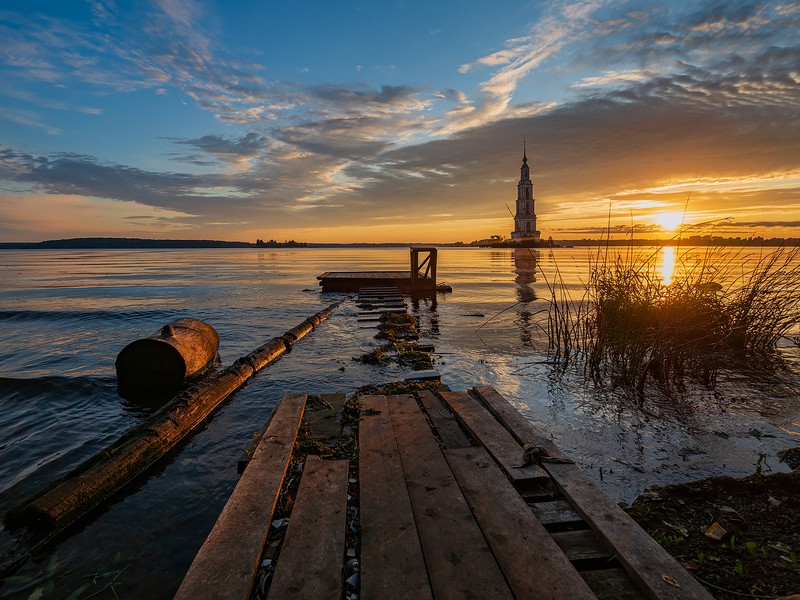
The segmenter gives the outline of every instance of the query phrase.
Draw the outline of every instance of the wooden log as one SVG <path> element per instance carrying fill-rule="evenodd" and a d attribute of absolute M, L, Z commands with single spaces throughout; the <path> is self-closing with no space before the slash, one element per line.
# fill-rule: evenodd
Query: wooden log
<path fill-rule="evenodd" d="M 304 412 L 306 395 L 287 395 L 280 402 L 261 441 L 257 447 L 247 469 L 238 482 L 218 519 L 189 568 L 175 596 L 176 600 L 246 599 L 250 597 L 258 566 Z"/>
<path fill-rule="evenodd" d="M 219 347 L 219 336 L 212 326 L 193 318 L 182 318 L 171 322 L 150 336 L 130 343 L 117 356 L 115 362 L 119 392 L 122 397 L 136 399 L 146 395 L 157 393 L 168 398 L 178 390 L 185 380 L 210 366 L 216 358 Z"/>
<path fill-rule="evenodd" d="M 558 488 L 571 505 L 602 538 L 631 577 L 650 597 L 667 600 L 708 599 L 713 598 L 676 560 L 659 545 L 629 516 L 596 487 L 580 470 L 575 464 L 542 463 Z M 563 456 L 561 452 L 495 390 L 488 386 L 476 386 L 474 390 L 497 417 L 520 443 L 529 442 L 546 448 L 552 456 Z"/>
<path fill-rule="evenodd" d="M 36 496 L 12 510 L 7 518 L 13 523 L 18 522 L 49 529 L 64 527 L 108 498 L 141 474 L 195 429 L 232 393 L 259 370 L 279 357 L 288 349 L 281 338 L 275 338 L 238 360 L 228 367 L 179 394 L 161 409 L 119 440 L 81 465 L 67 476 Z M 331 314 L 334 304 L 316 315 L 326 317 Z"/>
<path fill-rule="evenodd" d="M 362 414 L 359 424 L 359 470 L 361 538 L 360 570 L 361 580 L 361 597 L 367 600 L 419 600 L 431 599 L 432 595 L 398 449 L 385 396 L 365 396 L 361 398 Z"/>
<path fill-rule="evenodd" d="M 512 485 L 483 447 L 445 450 L 444 454 L 516 598 L 534 598 L 543 600 L 594 599 L 594 595 L 545 528 L 536 518 Z"/>
<path fill-rule="evenodd" d="M 323 460 L 318 456 L 311 455 L 306 458 L 304 470 L 269 592 L 268 598 L 284 600 L 316 600 L 339 599 L 342 594 L 342 577 L 346 527 L 348 479 L 348 460 Z"/>
<path fill-rule="evenodd" d="M 480 598 L 486 600 L 513 598 L 500 569 L 423 415 L 412 395 L 387 396 L 388 404 L 408 490 L 434 596 L 438 599 Z"/>

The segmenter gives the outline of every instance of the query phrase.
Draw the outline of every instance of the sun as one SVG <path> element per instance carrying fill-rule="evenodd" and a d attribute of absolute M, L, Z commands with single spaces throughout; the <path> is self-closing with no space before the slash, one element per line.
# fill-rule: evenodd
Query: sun
<path fill-rule="evenodd" d="M 675 231 L 681 226 L 684 221 L 685 215 L 681 212 L 664 212 L 662 213 L 651 214 L 650 218 L 665 231 Z"/>

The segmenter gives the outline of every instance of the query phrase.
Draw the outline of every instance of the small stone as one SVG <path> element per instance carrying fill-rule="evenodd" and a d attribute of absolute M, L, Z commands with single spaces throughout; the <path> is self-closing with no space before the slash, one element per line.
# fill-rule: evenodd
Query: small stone
<path fill-rule="evenodd" d="M 777 507 L 781 505 L 781 501 L 769 495 L 768 500 L 768 501 L 773 507 Z"/>

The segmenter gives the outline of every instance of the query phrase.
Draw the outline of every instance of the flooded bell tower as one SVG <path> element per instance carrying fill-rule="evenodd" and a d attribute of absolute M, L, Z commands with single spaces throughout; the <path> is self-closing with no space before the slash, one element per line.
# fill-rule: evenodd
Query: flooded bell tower
<path fill-rule="evenodd" d="M 534 208 L 534 202 L 533 185 L 530 175 L 530 171 L 526 154 L 526 147 L 524 141 L 523 150 L 523 157 L 521 169 L 521 176 L 518 185 L 518 192 L 516 204 L 516 213 L 514 219 L 514 231 L 511 232 L 512 239 L 532 239 L 539 242 L 540 234 L 536 227 L 536 216 Z"/>

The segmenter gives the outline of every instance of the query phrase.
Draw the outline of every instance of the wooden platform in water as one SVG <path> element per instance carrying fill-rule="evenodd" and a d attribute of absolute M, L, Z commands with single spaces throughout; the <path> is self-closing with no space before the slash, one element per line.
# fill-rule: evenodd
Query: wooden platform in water
<path fill-rule="evenodd" d="M 308 456 L 286 534 L 271 577 L 266 579 L 262 551 L 278 497 L 275 482 L 284 477 L 296 431 L 304 409 L 303 396 L 287 396 L 280 405 L 225 509 L 188 572 L 175 598 L 249 598 L 255 591 L 269 598 L 340 599 L 344 589 L 362 599 L 482 598 L 603 599 L 712 599 L 705 589 L 511 405 L 491 387 L 479 386 L 470 391 L 363 397 L 359 427 L 357 472 L 344 461 Z M 542 446 L 549 456 L 523 464 L 524 445 Z M 360 572 L 354 578 L 353 554 L 360 563 Z"/>
<path fill-rule="evenodd" d="M 405 292 L 428 290 L 434 290 L 436 286 L 435 280 L 429 279 L 422 279 L 412 280 L 411 271 L 366 271 L 362 272 L 327 272 L 317 276 L 324 292 L 355 292 L 364 288 L 390 286 Z"/>
<path fill-rule="evenodd" d="M 433 247 L 411 247 L 409 255 L 410 267 L 409 271 L 377 271 L 343 272 L 326 272 L 317 277 L 324 292 L 360 292 L 373 287 L 381 288 L 390 286 L 404 292 L 423 293 L 435 292 L 437 284 L 437 249 Z"/>

